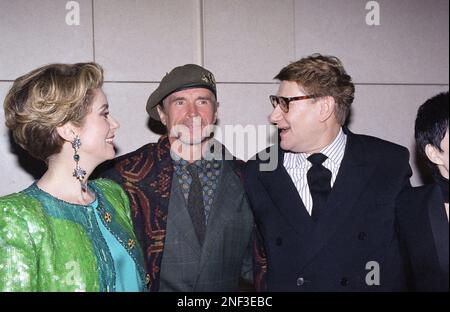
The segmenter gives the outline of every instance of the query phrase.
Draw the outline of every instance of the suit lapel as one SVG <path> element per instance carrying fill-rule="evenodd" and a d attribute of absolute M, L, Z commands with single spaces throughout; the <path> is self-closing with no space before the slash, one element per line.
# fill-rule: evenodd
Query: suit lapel
<path fill-rule="evenodd" d="M 291 178 L 283 165 L 284 157 L 284 152 L 279 148 L 278 155 L 278 167 L 273 171 L 259 171 L 259 179 L 266 189 L 268 194 L 286 221 L 299 236 L 301 239 L 307 237 L 313 228 L 314 224 L 304 205 L 296 188 Z"/>
<path fill-rule="evenodd" d="M 432 199 L 428 206 L 428 213 L 432 229 L 434 241 L 440 266 L 442 270 L 448 274 L 449 270 L 449 228 L 447 218 L 444 211 L 443 206 L 444 199 L 443 201 L 439 186 L 436 185 L 433 190 Z"/>
<path fill-rule="evenodd" d="M 230 161 L 223 161 L 222 166 L 222 172 L 217 190 L 206 230 L 206 234 L 200 263 L 200 271 L 198 276 L 200 276 L 201 272 L 208 263 L 210 259 L 210 255 L 213 249 L 217 248 L 217 240 L 222 238 L 223 229 L 232 218 L 241 206 L 240 205 L 244 192 L 243 188 L 239 179 L 230 166 Z"/>
<path fill-rule="evenodd" d="M 201 252 L 201 247 L 195 232 L 195 230 L 185 202 L 185 199 L 183 195 L 177 178 L 174 173 L 172 190 L 171 197 L 169 207 L 172 211 L 169 212 L 170 218 L 168 218 L 168 225 L 172 227 L 173 230 L 177 231 L 180 236 L 184 238 L 185 241 L 200 258 Z"/>
<path fill-rule="evenodd" d="M 314 229 L 314 235 L 305 243 L 305 249 L 308 250 L 307 255 L 304 259 L 303 265 L 306 265 L 324 246 L 329 240 L 341 228 L 345 227 L 345 222 L 352 217 L 353 210 L 357 208 L 356 204 L 367 185 L 374 171 L 375 166 L 366 162 L 364 147 L 362 142 L 353 133 L 348 133 L 347 142 L 344 157 L 341 163 L 338 174 L 327 203 L 325 210 L 321 215 Z"/>

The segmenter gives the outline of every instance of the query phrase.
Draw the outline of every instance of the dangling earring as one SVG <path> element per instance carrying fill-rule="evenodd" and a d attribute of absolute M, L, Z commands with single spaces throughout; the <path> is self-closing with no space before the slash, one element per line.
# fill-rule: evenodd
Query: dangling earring
<path fill-rule="evenodd" d="M 86 173 L 86 171 L 79 166 L 79 162 L 80 158 L 78 151 L 81 145 L 81 141 L 78 135 L 77 135 L 71 143 L 74 150 L 74 154 L 73 158 L 76 162 L 76 166 L 73 172 L 73 176 L 78 180 L 80 181 L 81 187 L 83 192 L 87 192 L 87 184 L 84 180 Z"/>

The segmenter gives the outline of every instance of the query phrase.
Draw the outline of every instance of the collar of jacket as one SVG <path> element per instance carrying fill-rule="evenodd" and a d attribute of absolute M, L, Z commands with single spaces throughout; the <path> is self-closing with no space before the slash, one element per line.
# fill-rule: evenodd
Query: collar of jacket
<path fill-rule="evenodd" d="M 171 146 L 167 135 L 160 138 L 156 144 L 151 144 L 144 150 L 144 154 L 135 156 L 138 159 L 146 159 L 149 163 L 149 168 L 142 180 L 136 180 L 135 185 L 129 187 L 128 193 L 132 192 L 136 194 L 136 198 L 139 203 L 138 212 L 133 215 L 135 224 L 142 225 L 142 229 L 145 236 L 144 241 L 142 244 L 146 258 L 147 272 L 147 286 L 150 291 L 159 291 L 159 279 L 164 248 L 166 233 L 168 210 L 174 168 L 170 150 Z M 222 152 L 223 158 L 242 181 L 244 162 L 232 157 L 228 150 L 222 145 Z"/>

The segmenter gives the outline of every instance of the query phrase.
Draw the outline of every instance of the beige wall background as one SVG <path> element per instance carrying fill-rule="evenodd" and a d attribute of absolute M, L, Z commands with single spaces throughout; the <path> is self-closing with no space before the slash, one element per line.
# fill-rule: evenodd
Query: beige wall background
<path fill-rule="evenodd" d="M 416 160 L 413 139 L 413 125 L 417 109 L 426 99 L 439 92 L 448 90 L 449 76 L 449 0 L 444 0 L 180 0 L 0 0 L 0 97 L 2 101 L 15 78 L 41 65 L 56 62 L 96 61 L 105 68 L 105 88 L 112 112 L 122 124 L 117 142 L 120 154 L 131 151 L 149 142 L 156 142 L 159 136 L 149 129 L 145 106 L 148 95 L 153 91 L 164 74 L 174 67 L 187 63 L 197 63 L 210 69 L 216 75 L 220 105 L 220 125 L 267 125 L 267 116 L 272 111 L 267 96 L 276 92 L 277 84 L 271 79 L 282 67 L 292 61 L 316 52 L 339 56 L 356 83 L 356 97 L 349 126 L 352 131 L 376 136 L 408 147 L 412 153 L 411 162 L 414 172 L 412 183 L 417 186 L 423 182 Z M 33 174 L 38 175 L 31 160 L 23 156 L 11 142 L 9 133 L 4 125 L 3 108 L 0 108 L 0 196 L 23 189 L 34 180 Z M 377 12 L 371 5 L 379 6 L 379 25 L 367 25 L 366 18 Z M 79 24 L 70 25 L 76 12 L 79 7 Z M 248 158 L 240 149 L 234 151 L 239 157 Z"/>

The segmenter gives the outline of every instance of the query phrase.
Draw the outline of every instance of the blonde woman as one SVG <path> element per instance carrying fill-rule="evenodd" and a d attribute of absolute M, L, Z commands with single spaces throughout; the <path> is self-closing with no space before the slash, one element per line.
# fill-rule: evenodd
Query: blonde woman
<path fill-rule="evenodd" d="M 119 124 L 110 114 L 107 99 L 101 88 L 103 83 L 103 69 L 96 63 L 52 64 L 34 70 L 15 81 L 4 102 L 6 125 L 12 132 L 15 141 L 31 155 L 45 162 L 48 168 L 42 177 L 25 190 L 0 198 L 0 291 L 141 291 L 145 289 L 145 277 L 142 252 L 137 243 L 131 222 L 128 198 L 119 186 L 111 181 L 103 179 L 88 181 L 88 177 L 99 164 L 115 157 L 114 140 Z"/>

